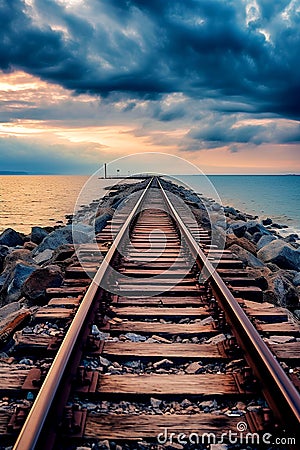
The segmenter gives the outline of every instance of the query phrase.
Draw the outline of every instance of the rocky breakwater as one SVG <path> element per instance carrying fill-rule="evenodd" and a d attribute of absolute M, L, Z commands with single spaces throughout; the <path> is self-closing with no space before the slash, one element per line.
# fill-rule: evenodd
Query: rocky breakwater
<path fill-rule="evenodd" d="M 283 238 L 278 232 L 287 226 L 275 223 L 269 218 L 260 221 L 258 217 L 240 211 L 231 206 L 224 207 L 213 199 L 207 198 L 184 187 L 165 181 L 164 187 L 183 199 L 190 207 L 197 221 L 203 226 L 211 230 L 214 237 L 214 243 L 231 250 L 236 257 L 242 261 L 250 276 L 255 278 L 262 290 L 264 300 L 291 309 L 300 319 L 300 305 L 299 301 L 300 289 L 300 251 L 299 236 L 293 233 Z"/>
<path fill-rule="evenodd" d="M 1 341 L 1 331 L 17 316 L 24 313 L 27 319 L 39 305 L 43 305 L 46 301 L 46 289 L 50 287 L 60 287 L 63 281 L 66 268 L 78 264 L 73 241 L 74 235 L 77 242 L 84 243 L 92 242 L 95 234 L 99 232 L 106 226 L 107 222 L 113 215 L 117 207 L 127 200 L 132 193 L 143 188 L 147 182 L 143 181 L 130 185 L 126 184 L 114 186 L 102 199 L 95 200 L 88 205 L 82 206 L 76 214 L 66 216 L 68 224 L 51 227 L 32 227 L 31 233 L 27 235 L 18 232 L 10 228 L 0 233 L 0 343 Z"/>

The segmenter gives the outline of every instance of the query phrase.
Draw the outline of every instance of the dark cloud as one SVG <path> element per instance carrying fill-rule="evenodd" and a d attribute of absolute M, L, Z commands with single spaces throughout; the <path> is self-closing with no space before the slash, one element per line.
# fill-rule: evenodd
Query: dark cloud
<path fill-rule="evenodd" d="M 105 159 L 102 155 L 102 145 L 90 143 L 80 144 L 72 144 L 72 146 L 67 146 L 65 144 L 56 144 L 42 143 L 36 140 L 29 139 L 25 140 L 14 137 L 0 139 L 0 164 L 1 170 L 12 171 L 25 171 L 29 173 L 38 173 L 77 174 L 90 173 L 94 172 L 96 168 L 100 167 Z"/>
<path fill-rule="evenodd" d="M 300 124 L 295 121 L 288 121 L 284 120 L 278 121 L 255 121 L 248 123 L 242 120 L 242 117 L 231 116 L 221 117 L 215 114 L 209 116 L 206 120 L 201 123 L 201 128 L 192 128 L 187 134 L 181 146 L 185 149 L 190 150 L 200 150 L 206 148 L 216 148 L 228 145 L 234 151 L 238 151 L 239 147 L 231 143 L 241 144 L 260 145 L 266 143 L 289 144 L 300 144 Z"/>
<path fill-rule="evenodd" d="M 135 98 L 157 99 L 165 93 L 181 92 L 193 98 L 232 99 L 239 98 L 246 108 L 253 108 L 260 112 L 269 112 L 298 119 L 300 111 L 300 82 L 298 74 L 300 51 L 300 19 L 299 12 L 286 0 L 275 2 L 264 0 L 257 1 L 259 10 L 252 20 L 247 20 L 244 1 L 198 0 L 153 0 L 149 1 L 135 0 L 85 1 L 79 6 L 67 7 L 53 0 L 35 0 L 32 7 L 20 0 L 0 0 L 0 67 L 4 70 L 20 69 L 49 81 L 59 83 L 67 89 L 105 96 L 114 90 Z M 178 113 L 167 112 L 157 119 L 169 121 L 179 117 Z M 265 31 L 270 34 L 268 40 Z"/>

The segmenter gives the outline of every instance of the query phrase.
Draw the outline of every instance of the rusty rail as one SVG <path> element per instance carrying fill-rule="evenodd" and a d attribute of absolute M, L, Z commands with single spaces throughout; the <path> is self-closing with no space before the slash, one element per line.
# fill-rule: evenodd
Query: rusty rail
<path fill-rule="evenodd" d="M 100 290 L 99 286 L 109 267 L 111 262 L 131 223 L 138 211 L 152 183 L 152 178 L 138 200 L 116 237 L 100 266 L 85 295 L 66 335 L 52 364 L 42 386 L 15 443 L 13 450 L 31 450 L 35 449 L 51 406 L 67 367 L 71 355 L 74 349 L 79 336 L 95 298 Z"/>
<path fill-rule="evenodd" d="M 209 277 L 213 293 L 221 305 L 224 311 L 228 321 L 231 325 L 236 338 L 245 353 L 245 357 L 252 369 L 255 375 L 260 382 L 265 396 L 276 418 L 289 429 L 293 431 L 299 430 L 300 420 L 300 396 L 297 390 L 248 318 L 243 310 L 220 276 L 205 255 L 184 223 L 169 199 L 159 180 L 158 181 L 159 187 L 161 188 L 166 204 L 196 261 L 199 269 L 205 271 L 205 276 Z"/>

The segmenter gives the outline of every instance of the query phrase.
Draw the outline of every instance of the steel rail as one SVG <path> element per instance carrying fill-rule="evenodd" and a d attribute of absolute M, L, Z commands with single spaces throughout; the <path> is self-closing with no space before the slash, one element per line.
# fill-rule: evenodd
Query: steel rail
<path fill-rule="evenodd" d="M 69 361 L 69 358 L 74 348 L 80 332 L 96 295 L 100 288 L 100 284 L 105 275 L 118 248 L 141 205 L 152 183 L 153 177 L 142 193 L 133 209 L 118 233 L 110 248 L 100 266 L 85 295 L 67 332 L 55 358 L 41 387 L 35 401 L 19 434 L 15 444 L 12 450 L 34 450 L 39 439 L 48 414 Z"/>
<path fill-rule="evenodd" d="M 286 374 L 253 325 L 229 289 L 201 249 L 179 215 L 168 197 L 159 180 L 158 184 L 163 193 L 164 199 L 169 210 L 186 241 L 190 250 L 195 258 L 200 269 L 206 271 L 205 275 L 209 276 L 212 289 L 214 294 L 221 304 L 227 317 L 235 332 L 237 341 L 245 352 L 245 356 L 255 375 L 260 381 L 264 395 L 270 406 L 276 418 L 288 429 L 294 433 L 299 430 L 300 418 L 300 394 Z"/>

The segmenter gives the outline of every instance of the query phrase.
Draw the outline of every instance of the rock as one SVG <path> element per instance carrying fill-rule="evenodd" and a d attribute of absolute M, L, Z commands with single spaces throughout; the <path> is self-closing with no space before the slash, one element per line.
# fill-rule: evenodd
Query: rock
<path fill-rule="evenodd" d="M 97 447 L 100 450 L 110 450 L 110 448 L 109 441 L 107 440 L 102 440 L 104 441 L 99 441 Z"/>
<path fill-rule="evenodd" d="M 66 259 L 70 258 L 74 255 L 75 251 L 74 245 L 70 244 L 65 244 L 55 249 L 53 253 L 53 257 L 52 258 L 53 262 L 65 261 Z"/>
<path fill-rule="evenodd" d="M 4 261 L 9 252 L 9 247 L 4 245 L 1 245 L 0 248 L 0 274 L 3 270 L 3 267 Z"/>
<path fill-rule="evenodd" d="M 17 263 L 22 262 L 29 264 L 35 265 L 36 264 L 32 257 L 32 252 L 26 249 L 17 249 L 8 254 L 5 259 L 3 264 L 5 272 L 6 271 L 12 271 L 16 265 Z"/>
<path fill-rule="evenodd" d="M 194 362 L 190 364 L 185 368 L 185 372 L 188 374 L 196 374 L 198 370 L 202 368 L 202 365 L 198 362 Z"/>
<path fill-rule="evenodd" d="M 27 298 L 31 300 L 39 300 L 45 297 L 46 289 L 52 287 L 60 287 L 63 281 L 63 276 L 61 271 L 59 267 L 53 265 L 44 268 L 40 268 L 34 271 L 25 282 L 22 288 L 22 294 Z"/>
<path fill-rule="evenodd" d="M 300 270 L 300 251 L 295 249 L 289 244 L 280 239 L 271 242 L 259 250 L 257 255 L 262 261 L 275 264 L 279 267 L 285 269 Z"/>
<path fill-rule="evenodd" d="M 37 247 L 37 244 L 34 243 L 30 241 L 26 242 L 25 242 L 23 246 L 23 248 L 31 251 Z"/>
<path fill-rule="evenodd" d="M 141 363 L 139 362 L 141 361 L 126 361 L 124 364 L 124 366 L 134 369 L 136 369 L 140 368 Z"/>
<path fill-rule="evenodd" d="M 282 306 L 296 306 L 298 303 L 298 293 L 296 289 L 293 285 L 291 281 L 286 277 L 286 272 L 281 270 L 273 273 L 266 277 L 268 282 L 268 289 L 264 293 L 264 301 L 272 302 L 278 304 Z"/>
<path fill-rule="evenodd" d="M 2 320 L 11 314 L 12 314 L 18 311 L 22 308 L 22 305 L 20 301 L 16 301 L 18 302 L 12 302 L 0 308 L 0 321 Z"/>
<path fill-rule="evenodd" d="M 230 230 L 239 238 L 243 237 L 247 229 L 245 222 L 241 221 L 238 221 L 230 225 L 229 230 Z"/>
<path fill-rule="evenodd" d="M 52 258 L 53 254 L 53 250 L 47 249 L 45 249 L 45 250 L 40 253 L 39 253 L 33 258 L 36 263 L 38 264 L 42 264 L 47 261 L 48 261 Z"/>
<path fill-rule="evenodd" d="M 126 332 L 125 337 L 128 339 L 133 342 L 141 342 L 146 341 L 146 337 L 144 336 L 133 333 L 129 333 L 131 332 L 127 333 Z"/>
<path fill-rule="evenodd" d="M 110 220 L 112 217 L 112 215 L 108 213 L 105 213 L 97 217 L 96 218 L 93 225 L 94 227 L 95 233 L 98 233 L 102 231 L 102 230 L 106 225 L 109 219 Z"/>
<path fill-rule="evenodd" d="M 271 336 L 268 338 L 268 342 L 272 344 L 285 344 L 290 342 L 294 342 L 296 340 L 295 337 L 291 336 L 285 336 L 279 335 L 281 336 Z"/>
<path fill-rule="evenodd" d="M 248 267 L 247 270 L 247 274 L 248 272 L 249 276 L 255 278 L 256 283 L 258 287 L 260 287 L 263 291 L 267 290 L 269 286 L 268 283 L 267 277 L 272 273 L 270 269 L 268 267 L 258 268 L 252 268 Z"/>
<path fill-rule="evenodd" d="M 270 234 L 270 230 L 269 232 L 263 225 L 256 221 L 248 221 L 246 224 L 247 230 L 249 233 L 253 235 L 255 233 L 259 232 L 263 234 Z"/>
<path fill-rule="evenodd" d="M 273 223 L 272 226 L 272 228 L 280 229 L 287 228 L 289 227 L 286 225 L 279 224 L 277 223 Z"/>
<path fill-rule="evenodd" d="M 159 408 L 162 402 L 163 401 L 155 398 L 150 398 L 150 402 L 153 408 Z"/>
<path fill-rule="evenodd" d="M 207 344 L 211 344 L 215 345 L 225 340 L 226 340 L 226 336 L 222 333 L 220 334 L 212 337 L 206 341 Z"/>
<path fill-rule="evenodd" d="M 158 342 L 169 344 L 170 344 L 173 342 L 169 340 L 160 336 L 156 335 L 152 335 L 152 339 L 153 339 Z"/>
<path fill-rule="evenodd" d="M 63 245 L 73 243 L 73 236 L 76 241 L 76 244 L 87 243 L 91 241 L 90 235 L 86 232 L 81 230 L 85 229 L 79 224 L 75 225 L 68 225 L 64 227 L 59 228 L 46 236 L 40 244 L 36 248 L 33 252 L 34 257 L 39 253 L 47 249 L 54 250 Z M 86 231 L 90 232 L 92 228 L 87 226 Z"/>
<path fill-rule="evenodd" d="M 230 250 L 247 266 L 253 267 L 257 268 L 265 266 L 264 265 L 260 260 L 251 253 L 245 249 L 235 244 L 230 246 Z"/>
<path fill-rule="evenodd" d="M 103 366 L 107 367 L 112 363 L 109 360 L 101 356 L 100 355 L 99 360 L 100 364 Z"/>
<path fill-rule="evenodd" d="M 38 226 L 34 226 L 31 230 L 31 241 L 39 245 L 48 234 L 48 232 L 43 228 Z"/>
<path fill-rule="evenodd" d="M 237 216 L 238 214 L 237 210 L 235 208 L 226 206 L 224 209 L 224 212 L 227 213 L 228 213 L 234 216 Z"/>
<path fill-rule="evenodd" d="M 272 223 L 272 219 L 270 218 L 265 218 L 267 219 L 263 219 L 262 222 L 263 225 L 271 225 Z"/>
<path fill-rule="evenodd" d="M 199 404 L 199 405 L 202 409 L 209 408 L 209 409 L 216 408 L 217 406 L 217 402 L 214 400 L 206 400 L 208 401 L 204 401 Z"/>
<path fill-rule="evenodd" d="M 157 362 L 153 363 L 153 367 L 157 369 L 158 368 L 163 368 L 167 369 L 174 365 L 175 364 L 171 361 L 167 359 L 164 359 Z"/>
<path fill-rule="evenodd" d="M 257 249 L 259 250 L 271 242 L 277 239 L 276 238 L 276 237 L 272 235 L 264 235 L 258 240 L 257 245 Z"/>
<path fill-rule="evenodd" d="M 36 269 L 36 267 L 23 264 L 24 263 L 20 263 L 15 266 L 15 267 L 12 280 L 9 284 L 7 290 L 7 299 L 5 299 L 9 302 L 14 302 L 20 299 L 21 295 L 21 289 L 24 283 L 28 278 Z"/>
<path fill-rule="evenodd" d="M 4 245 L 10 247 L 15 247 L 19 245 L 21 246 L 24 244 L 24 240 L 20 234 L 11 228 L 9 228 L 5 230 L 0 234 L 0 245 Z"/>
<path fill-rule="evenodd" d="M 294 243 L 299 239 L 299 235 L 294 233 L 292 234 L 290 234 L 284 238 L 284 241 L 288 243 Z"/>
<path fill-rule="evenodd" d="M 226 239 L 226 243 L 225 247 L 229 249 L 231 245 L 237 245 L 243 248 L 249 252 L 255 255 L 257 250 L 255 244 L 251 242 L 247 239 L 244 237 L 239 238 L 237 237 L 233 234 L 229 234 Z"/>
<path fill-rule="evenodd" d="M 300 273 L 299 273 L 294 277 L 292 283 L 293 281 L 294 286 L 300 286 Z"/>
<path fill-rule="evenodd" d="M 229 447 L 225 444 L 210 444 L 210 450 L 227 450 Z"/>
<path fill-rule="evenodd" d="M 181 407 L 184 408 L 186 408 L 192 405 L 192 402 L 190 400 L 186 399 L 184 399 L 181 403 Z"/>

